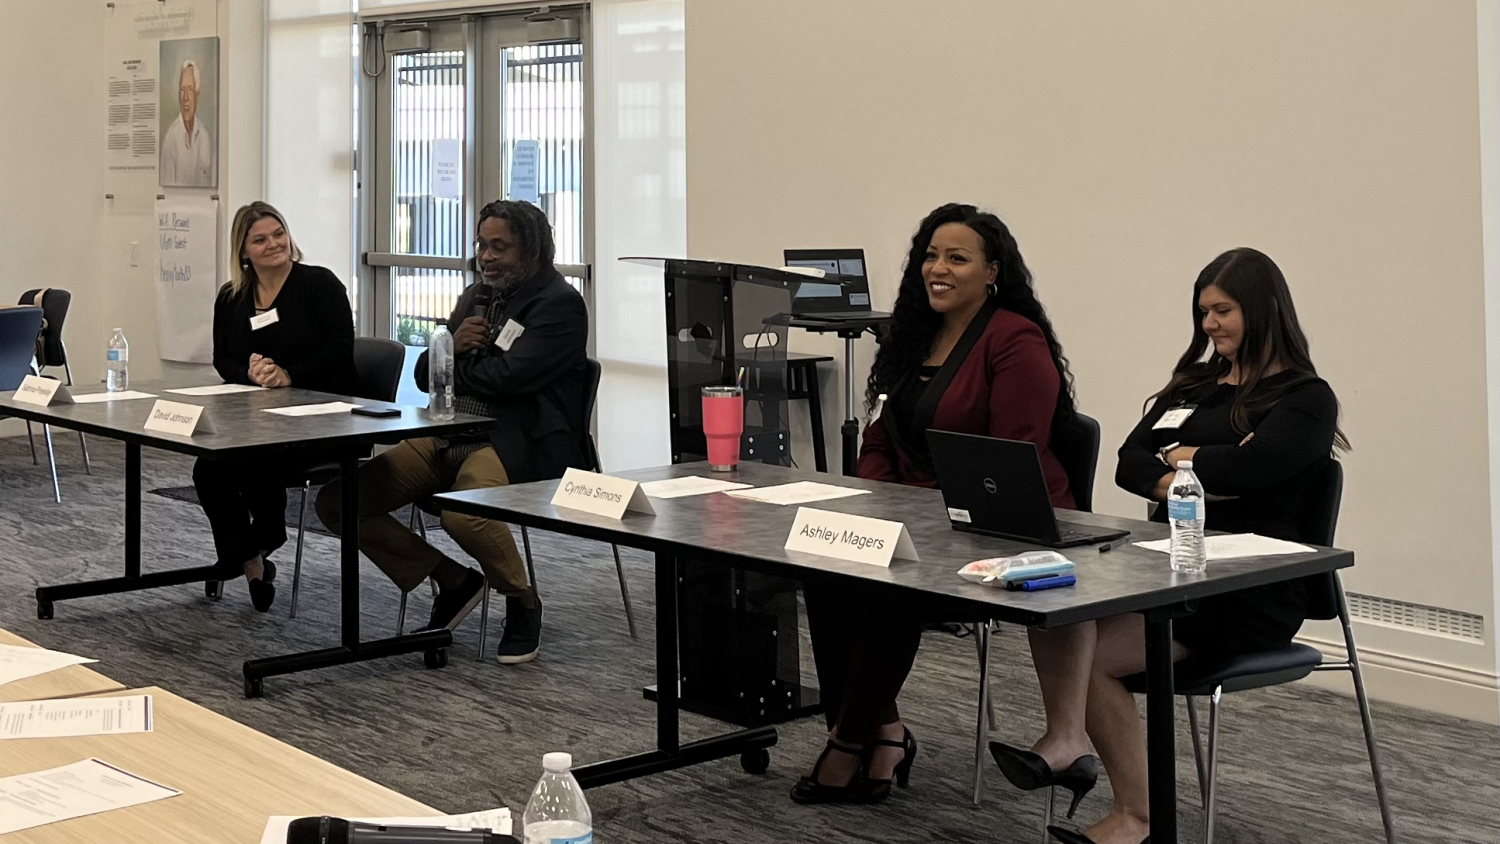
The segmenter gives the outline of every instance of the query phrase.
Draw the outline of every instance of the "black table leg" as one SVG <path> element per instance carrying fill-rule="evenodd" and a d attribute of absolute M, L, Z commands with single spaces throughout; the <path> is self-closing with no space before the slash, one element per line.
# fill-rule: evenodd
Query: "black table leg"
<path fill-rule="evenodd" d="M 681 768 L 738 754 L 745 770 L 762 773 L 769 759 L 768 749 L 777 743 L 777 733 L 774 727 L 758 727 L 680 745 L 679 718 L 679 683 L 677 598 L 679 578 L 677 558 L 657 554 L 655 564 L 657 693 L 657 750 L 575 768 L 572 772 L 583 787 L 591 788 Z"/>
<path fill-rule="evenodd" d="M 197 582 L 218 581 L 219 573 L 217 566 L 198 567 L 145 574 L 141 573 L 141 538 L 142 472 L 141 446 L 136 443 L 126 443 L 125 488 L 125 541 L 124 545 L 125 573 L 123 577 L 41 587 L 36 588 L 37 612 L 39 620 L 48 620 L 54 617 L 54 601 L 122 593 Z"/>
<path fill-rule="evenodd" d="M 823 420 L 818 372 L 815 364 L 809 364 L 802 369 L 802 375 L 806 380 L 806 391 L 813 442 L 814 461 L 816 470 L 824 473 L 828 472 L 826 445 L 824 437 Z"/>
<path fill-rule="evenodd" d="M 1149 783 L 1150 839 L 1155 844 L 1173 844 L 1177 843 L 1174 672 L 1172 653 L 1172 617 L 1169 611 L 1160 610 L 1147 613 L 1145 634 L 1147 681 L 1147 727 Z"/>
<path fill-rule="evenodd" d="M 452 644 L 451 630 L 430 630 L 367 642 L 360 641 L 359 547 L 358 542 L 359 521 L 358 456 L 350 455 L 341 458 L 340 469 L 342 521 L 340 559 L 341 584 L 340 589 L 340 647 L 246 661 L 243 665 L 245 697 L 262 696 L 264 678 L 412 653 L 424 652 L 427 667 L 437 668 L 447 664 L 447 650 Z"/>

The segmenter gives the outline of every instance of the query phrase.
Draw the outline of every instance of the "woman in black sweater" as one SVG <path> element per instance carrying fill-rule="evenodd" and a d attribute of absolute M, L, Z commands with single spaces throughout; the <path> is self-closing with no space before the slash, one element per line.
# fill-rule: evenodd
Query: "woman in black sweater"
<path fill-rule="evenodd" d="M 1194 286 L 1192 342 L 1154 403 L 1120 449 L 1116 480 L 1120 487 L 1157 503 L 1151 519 L 1166 521 L 1164 502 L 1177 464 L 1189 460 L 1209 496 L 1206 528 L 1299 541 L 1311 484 L 1337 449 L 1349 448 L 1338 426 L 1338 402 L 1328 384 L 1317 376 L 1284 277 L 1269 256 L 1242 247 L 1222 254 L 1203 270 Z M 1006 778 L 1023 790 L 1057 785 L 1074 792 L 1073 807 L 1096 783 L 1099 760 L 1089 754 L 1089 739 L 1098 751 L 1115 794 L 1111 813 L 1081 833 L 1050 826 L 1053 837 L 1068 844 L 1140 844 L 1149 833 L 1147 756 L 1135 701 L 1119 679 L 1145 670 L 1144 627 L 1140 614 L 1130 614 L 1032 636 L 1032 649 L 1047 714 L 1047 733 L 1028 751 L 993 741 L 991 749 Z M 1289 645 L 1304 619 L 1308 598 L 1303 584 L 1294 580 L 1201 600 L 1195 614 L 1174 622 L 1174 659 L 1261 652 Z"/>
<path fill-rule="evenodd" d="M 238 210 L 231 229 L 231 243 L 237 244 L 237 260 L 228 283 L 219 291 L 214 316 L 214 366 L 225 382 L 271 388 L 293 386 L 347 396 L 357 387 L 353 358 L 354 329 L 350 304 L 344 286 L 330 270 L 300 263 L 302 255 L 290 237 L 282 215 L 266 202 L 254 202 Z M 298 471 L 317 458 L 297 451 L 277 458 L 257 457 L 252 460 L 197 460 L 194 469 L 194 486 L 212 529 L 220 568 L 228 579 L 245 574 L 255 609 L 267 612 L 275 598 L 275 566 L 265 557 L 287 541 L 285 525 L 286 486 L 301 483 Z"/>

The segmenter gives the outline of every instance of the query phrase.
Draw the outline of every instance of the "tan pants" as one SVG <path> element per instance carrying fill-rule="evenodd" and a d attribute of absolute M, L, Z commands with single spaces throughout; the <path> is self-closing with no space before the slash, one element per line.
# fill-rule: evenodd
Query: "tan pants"
<path fill-rule="evenodd" d="M 507 472 L 491 446 L 481 448 L 455 467 L 439 458 L 439 451 L 433 438 L 406 440 L 363 465 L 359 471 L 359 548 L 405 593 L 417 587 L 447 558 L 392 515 L 392 510 L 438 493 L 508 485 Z M 528 585 L 523 561 L 508 526 L 502 522 L 445 511 L 440 515 L 443 528 L 456 543 L 478 562 L 491 587 L 506 595 L 525 595 Z M 341 485 L 337 480 L 321 489 L 315 507 L 323 523 L 336 534 L 341 531 Z"/>

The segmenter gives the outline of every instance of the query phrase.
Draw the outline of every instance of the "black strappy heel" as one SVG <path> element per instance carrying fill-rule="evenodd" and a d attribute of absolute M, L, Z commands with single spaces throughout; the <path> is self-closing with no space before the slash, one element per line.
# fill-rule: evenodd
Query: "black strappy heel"
<path fill-rule="evenodd" d="M 902 759 L 893 770 L 894 785 L 903 789 L 908 787 L 910 772 L 917 754 L 917 742 L 909 729 L 903 728 L 903 739 L 899 742 L 881 739 L 873 742 L 871 747 L 892 747 L 901 748 L 904 754 Z M 893 779 L 871 779 L 866 777 L 853 786 L 853 791 L 848 798 L 850 802 L 865 804 L 882 802 L 890 795 Z"/>
<path fill-rule="evenodd" d="M 849 800 L 851 792 L 856 783 L 860 782 L 867 762 L 867 750 L 861 746 L 849 744 L 830 738 L 809 775 L 801 777 L 790 791 L 790 798 L 797 803 L 807 805 L 842 802 Z M 836 751 L 852 756 L 859 760 L 859 764 L 854 775 L 848 784 L 837 786 L 822 784 L 818 779 L 821 767 L 830 754 Z"/>

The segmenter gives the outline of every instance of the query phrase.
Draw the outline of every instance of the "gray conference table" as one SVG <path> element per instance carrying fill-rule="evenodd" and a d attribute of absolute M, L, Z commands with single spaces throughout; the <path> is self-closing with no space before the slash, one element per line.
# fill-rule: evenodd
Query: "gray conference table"
<path fill-rule="evenodd" d="M 678 558 L 737 566 L 807 581 L 877 584 L 947 602 L 975 617 L 1040 628 L 1054 628 L 1126 613 L 1143 613 L 1146 622 L 1152 842 L 1177 842 L 1172 640 L 1172 619 L 1190 612 L 1189 602 L 1258 585 L 1322 574 L 1353 565 L 1353 552 L 1319 548 L 1314 553 L 1213 562 L 1201 576 L 1173 573 L 1165 555 L 1136 548 L 1132 542 L 1167 537 L 1166 525 L 1092 514 L 1068 513 L 1067 520 L 1133 531 L 1105 554 L 1089 546 L 1065 551 L 1078 565 L 1076 586 L 1030 593 L 1014 592 L 968 583 L 955 574 L 968 561 L 1037 549 L 1024 543 L 952 530 L 939 492 L 853 478 L 839 478 L 838 485 L 871 490 L 871 494 L 819 502 L 807 506 L 839 512 L 905 521 L 922 562 L 896 560 L 887 568 L 788 551 L 783 547 L 798 508 L 748 501 L 721 494 L 652 501 L 656 516 L 629 513 L 620 521 L 550 506 L 558 481 L 443 494 L 433 500 L 444 509 L 641 549 L 655 554 L 657 698 L 657 750 L 574 769 L 575 776 L 588 788 L 739 754 L 746 769 L 762 768 L 747 761 L 776 743 L 775 727 L 760 727 L 684 744 L 679 741 L 677 678 L 677 592 Z M 829 475 L 747 462 L 732 474 L 711 475 L 705 463 L 694 463 L 620 473 L 616 476 L 641 481 L 696 475 L 722 477 L 760 487 L 796 481 L 828 482 Z"/>
<path fill-rule="evenodd" d="M 342 513 L 358 513 L 358 483 L 354 481 L 360 458 L 375 444 L 388 444 L 415 437 L 448 435 L 494 421 L 485 417 L 459 414 L 449 422 L 428 420 L 425 409 L 291 388 L 208 396 L 185 396 L 164 391 L 219 382 L 213 373 L 182 373 L 159 380 L 132 384 L 130 389 L 153 394 L 157 398 L 205 407 L 217 432 L 188 437 L 143 429 L 155 399 L 147 398 L 85 404 L 55 404 L 44 408 L 13 401 L 11 392 L 0 394 L 0 413 L 125 443 L 125 569 L 123 577 L 40 587 L 36 590 L 38 619 L 52 619 L 56 601 L 202 582 L 209 598 L 219 598 L 222 574 L 215 565 L 146 573 L 141 571 L 141 450 L 143 446 L 209 459 L 243 458 L 274 454 L 309 446 L 340 467 Z M 266 677 L 422 651 L 429 667 L 441 667 L 452 641 L 450 630 L 430 631 L 371 641 L 360 640 L 358 519 L 345 518 L 341 534 L 340 646 L 332 648 L 248 661 L 243 666 L 245 696 L 260 697 Z M 261 412 L 267 409 L 344 400 L 367 407 L 393 407 L 402 410 L 400 417 L 378 418 L 342 413 L 295 417 Z M 103 391 L 79 385 L 74 393 Z"/>

